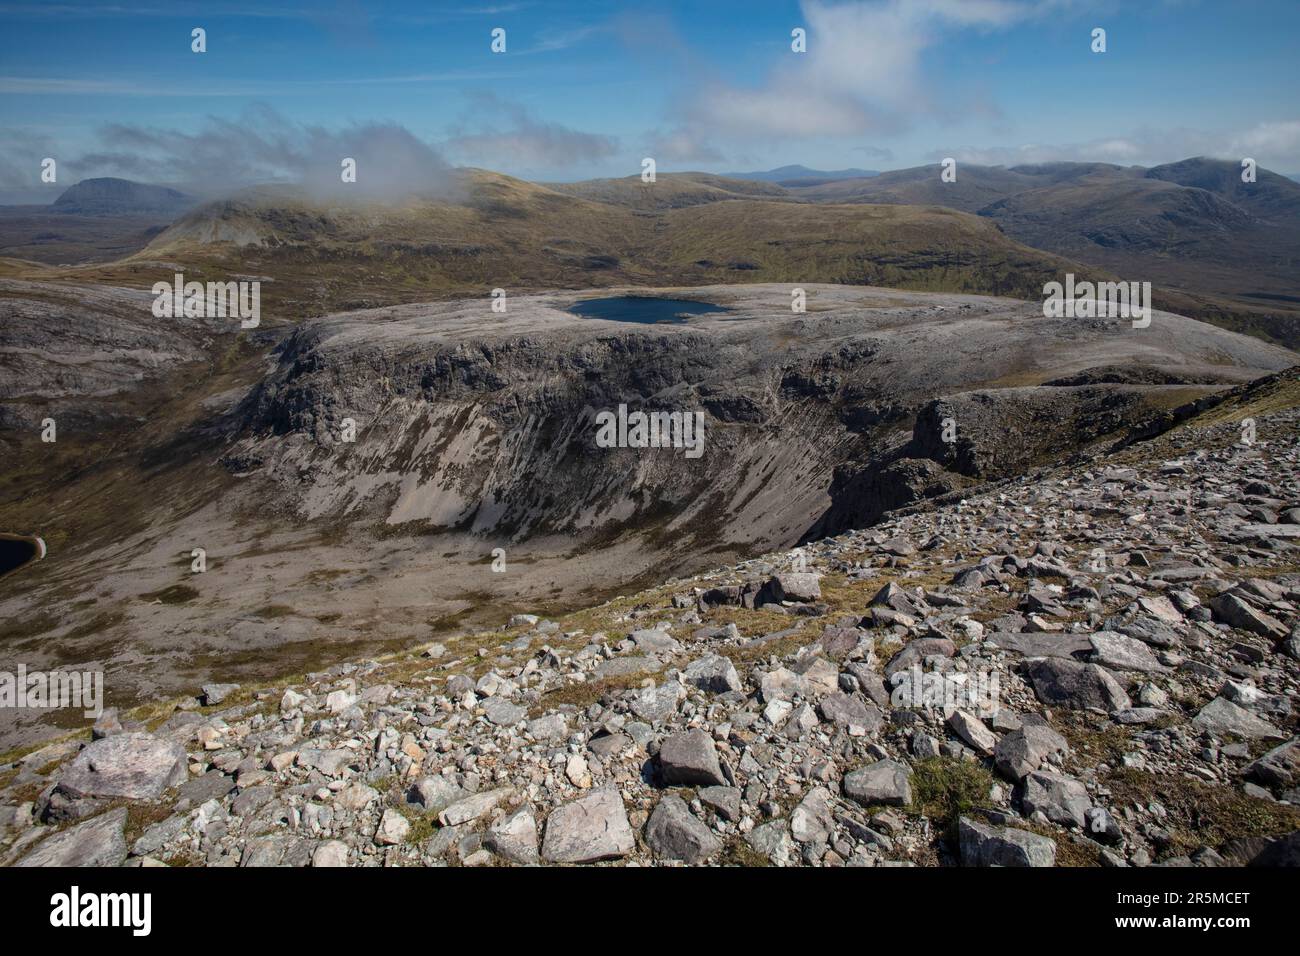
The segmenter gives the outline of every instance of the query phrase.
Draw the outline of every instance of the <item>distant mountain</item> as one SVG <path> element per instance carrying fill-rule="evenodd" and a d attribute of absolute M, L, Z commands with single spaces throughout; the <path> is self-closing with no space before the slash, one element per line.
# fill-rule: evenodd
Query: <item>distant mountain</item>
<path fill-rule="evenodd" d="M 654 184 L 643 183 L 639 175 L 613 179 L 598 179 L 569 183 L 542 184 L 547 188 L 563 194 L 597 202 L 608 203 L 644 210 L 677 208 L 733 199 L 761 199 L 788 200 L 787 191 L 776 184 L 761 181 L 736 179 L 703 172 L 659 173 Z"/>
<path fill-rule="evenodd" d="M 139 251 L 172 222 L 201 203 L 198 199 L 174 189 L 115 178 L 94 178 L 81 181 L 65 190 L 53 203 L 0 206 L 0 256 L 53 264 L 72 264 L 119 259 Z"/>
<path fill-rule="evenodd" d="M 81 215 L 157 215 L 176 216 L 198 205 L 199 200 L 175 189 L 111 177 L 84 179 L 63 192 L 53 203 L 53 211 Z"/>
<path fill-rule="evenodd" d="M 1300 183 L 1261 168 L 1254 183 L 1243 183 L 1237 162 L 1199 157 L 1150 168 L 1099 163 L 1062 162 L 1005 167 L 958 163 L 956 182 L 943 182 L 939 163 L 886 172 L 872 178 L 837 181 L 787 190 L 793 198 L 812 203 L 943 206 L 987 218 L 1017 242 L 1112 272 L 1130 280 L 1150 281 L 1168 290 L 1200 297 L 1201 303 L 1179 302 L 1177 308 L 1211 319 L 1245 309 L 1256 316 L 1250 330 L 1291 347 L 1300 346 L 1300 284 L 1296 283 L 1300 258 Z M 1223 296 L 1233 300 L 1225 309 Z"/>
<path fill-rule="evenodd" d="M 801 199 L 819 202 L 857 202 L 914 205 L 941 205 L 967 212 L 977 212 L 989 204 L 1033 189 L 1075 182 L 1089 176 L 1099 174 L 1110 176 L 1122 174 L 1122 167 L 1087 163 L 1057 163 L 1018 167 L 984 166 L 958 162 L 956 182 L 944 182 L 941 178 L 941 167 L 938 163 L 881 173 L 869 178 L 846 179 L 792 189 L 792 194 Z"/>
<path fill-rule="evenodd" d="M 770 182 L 785 186 L 809 186 L 842 180 L 868 178 L 880 175 L 878 171 L 853 168 L 829 171 L 812 169 L 801 165 L 788 165 L 767 171 L 739 172 L 722 174 L 725 178 Z"/>
<path fill-rule="evenodd" d="M 248 273 L 275 275 L 275 283 L 263 290 L 262 309 L 289 317 L 468 293 L 477 294 L 487 281 L 520 289 L 590 288 L 653 284 L 686 286 L 732 282 L 820 282 L 1038 296 L 1044 283 L 1071 265 L 1011 241 L 989 220 L 945 210 L 857 205 L 829 206 L 792 201 L 779 186 L 692 174 L 666 174 L 649 186 L 636 177 L 547 187 L 480 169 L 459 170 L 455 198 L 423 199 L 383 206 L 330 206 L 286 189 L 270 190 L 203 205 L 175 221 L 143 251 L 119 264 L 123 275 L 138 278 L 156 264 L 179 262 L 217 274 Z M 320 285 L 321 262 L 329 262 L 329 285 Z"/>

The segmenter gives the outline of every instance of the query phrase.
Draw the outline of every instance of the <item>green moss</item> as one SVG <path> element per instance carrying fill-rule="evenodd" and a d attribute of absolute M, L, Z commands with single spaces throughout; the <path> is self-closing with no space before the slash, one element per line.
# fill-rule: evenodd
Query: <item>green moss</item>
<path fill-rule="evenodd" d="M 1300 808 L 1250 797 L 1232 787 L 1205 783 L 1182 775 L 1154 774 L 1132 768 L 1120 768 L 1107 778 L 1114 806 L 1133 804 L 1144 806 L 1156 801 L 1166 809 L 1167 815 L 1161 824 L 1173 838 L 1161 857 L 1187 855 L 1203 846 L 1218 847 L 1232 839 L 1251 837 L 1278 837 L 1300 829 Z"/>
<path fill-rule="evenodd" d="M 993 780 L 989 771 L 979 762 L 943 757 L 931 757 L 917 762 L 913 768 L 912 784 L 913 796 L 912 810 L 945 826 L 953 824 L 959 816 L 980 805 L 987 803 Z"/>
<path fill-rule="evenodd" d="M 737 837 L 728 842 L 717 859 L 717 864 L 721 866 L 742 867 L 768 867 L 772 865 L 767 857 L 755 850 L 742 837 Z"/>

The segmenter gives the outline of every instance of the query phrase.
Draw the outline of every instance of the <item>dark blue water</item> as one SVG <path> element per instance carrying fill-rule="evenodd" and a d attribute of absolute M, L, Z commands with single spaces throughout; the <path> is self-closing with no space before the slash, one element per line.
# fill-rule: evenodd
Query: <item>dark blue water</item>
<path fill-rule="evenodd" d="M 28 540 L 0 537 L 0 575 L 16 569 L 35 557 L 36 553 L 36 545 Z"/>
<path fill-rule="evenodd" d="M 687 320 L 681 314 L 694 315 L 728 312 L 726 308 L 709 303 L 689 300 L 633 296 L 620 296 L 585 300 L 574 305 L 568 311 L 579 316 L 640 324 L 683 323 Z"/>

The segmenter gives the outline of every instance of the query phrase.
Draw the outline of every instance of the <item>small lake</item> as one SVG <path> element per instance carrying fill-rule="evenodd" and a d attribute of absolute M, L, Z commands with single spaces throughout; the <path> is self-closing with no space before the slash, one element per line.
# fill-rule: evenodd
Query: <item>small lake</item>
<path fill-rule="evenodd" d="M 16 569 L 37 557 L 39 547 L 33 539 L 21 538 L 16 536 L 0 535 L 0 575 Z"/>
<path fill-rule="evenodd" d="M 698 315 L 729 312 L 726 308 L 709 303 L 691 300 L 635 296 L 621 296 L 584 300 L 571 307 L 568 312 L 584 317 L 642 324 L 682 324 L 687 320 L 683 315 Z"/>

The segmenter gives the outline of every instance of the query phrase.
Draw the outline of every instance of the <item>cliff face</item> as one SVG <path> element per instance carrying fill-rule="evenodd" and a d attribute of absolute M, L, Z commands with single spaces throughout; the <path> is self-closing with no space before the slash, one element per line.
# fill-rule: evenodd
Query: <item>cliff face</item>
<path fill-rule="evenodd" d="M 382 514 L 385 521 L 522 536 L 638 527 L 653 518 L 681 536 L 758 542 L 796 535 L 823 509 L 831 469 L 847 446 L 862 442 L 842 423 L 833 366 L 853 361 L 821 354 L 806 341 L 788 355 L 753 351 L 742 335 L 653 328 L 635 331 L 614 323 L 594 322 L 581 330 L 533 329 L 519 335 L 480 331 L 467 343 L 419 333 L 398 339 L 360 334 L 346 322 L 304 328 L 285 342 L 277 369 L 242 407 L 241 442 L 231 460 L 242 470 L 260 465 L 290 493 L 301 513 L 314 517 L 363 511 Z M 619 408 L 703 416 L 703 454 L 690 458 L 684 448 L 601 448 L 596 444 L 597 416 Z M 357 423 L 356 443 L 343 441 L 346 418 Z"/>
<path fill-rule="evenodd" d="M 239 472 L 260 471 L 274 479 L 304 517 L 380 516 L 384 522 L 514 535 L 607 533 L 656 527 L 673 534 L 679 547 L 742 543 L 770 547 L 873 522 L 887 510 L 980 481 L 1008 477 L 1150 417 L 1185 394 L 1291 364 L 1291 353 L 1168 314 L 1146 331 L 1108 320 L 1047 320 L 1029 304 L 970 297 L 867 292 L 839 287 L 812 287 L 809 313 L 792 315 L 785 286 L 696 289 L 696 296 L 728 306 L 730 313 L 696 317 L 684 325 L 642 326 L 573 317 L 564 311 L 575 297 L 535 296 L 512 300 L 507 315 L 491 313 L 487 300 L 348 313 L 301 326 L 281 345 L 275 368 L 240 407 L 229 464 Z M 702 413 L 706 446 L 698 459 L 673 448 L 601 448 L 596 443 L 596 416 L 623 405 L 634 411 Z M 1138 365 L 1166 371 L 1146 377 L 1182 385 L 1100 384 L 979 389 L 988 382 L 1043 381 L 1114 361 L 1122 350 Z M 343 439 L 351 420 L 356 441 Z"/>

